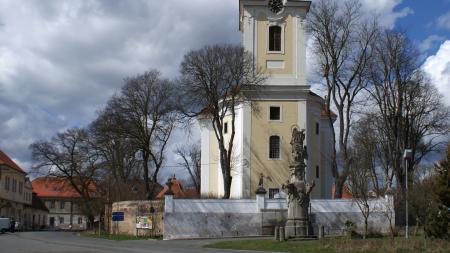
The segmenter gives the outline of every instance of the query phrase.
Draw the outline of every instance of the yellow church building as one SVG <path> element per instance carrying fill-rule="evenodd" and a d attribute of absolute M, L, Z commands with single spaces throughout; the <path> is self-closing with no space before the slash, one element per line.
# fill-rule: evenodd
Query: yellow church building
<path fill-rule="evenodd" d="M 312 198 L 330 198 L 333 179 L 331 172 L 332 139 L 329 118 L 324 109 L 324 100 L 312 92 L 306 80 L 306 42 L 305 38 L 306 18 L 311 2 L 295 0 L 240 0 L 239 28 L 243 35 L 243 44 L 245 49 L 252 54 L 255 66 L 263 69 L 269 76 L 264 88 L 251 103 L 256 103 L 259 109 L 258 113 L 253 112 L 249 103 L 239 105 L 236 109 L 236 135 L 234 140 L 232 172 L 231 198 L 253 198 L 261 175 L 264 175 L 264 184 L 269 198 L 280 197 L 281 186 L 289 177 L 289 167 L 291 159 L 291 136 L 293 128 L 305 129 L 308 154 L 306 177 L 307 181 L 314 180 L 316 185 L 311 194 Z M 219 150 L 214 132 L 209 122 L 201 122 L 201 196 L 206 197 L 223 197 L 223 182 L 219 159 Z M 225 126 L 224 135 L 228 134 Z"/>

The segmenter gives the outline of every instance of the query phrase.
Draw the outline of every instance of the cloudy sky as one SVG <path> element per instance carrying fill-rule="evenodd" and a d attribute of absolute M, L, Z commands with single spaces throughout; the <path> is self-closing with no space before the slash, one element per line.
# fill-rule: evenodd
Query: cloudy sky
<path fill-rule="evenodd" d="M 34 140 L 50 138 L 57 132 L 70 127 L 83 127 L 95 118 L 97 110 L 102 108 L 109 97 L 120 89 L 124 77 L 135 75 L 151 68 L 158 68 L 166 78 L 176 77 L 181 58 L 188 50 L 214 43 L 241 43 L 241 35 L 238 29 L 238 0 L 136 0 L 132 1 L 94 0 L 79 1 L 49 0 L 0 0 L 0 147 L 27 171 L 32 164 L 28 147 Z M 405 28 L 422 52 L 423 69 L 429 73 L 434 83 L 445 96 L 446 103 L 450 105 L 450 0 L 421 1 L 407 0 L 363 0 L 363 8 L 368 11 L 378 13 L 386 28 Z"/>

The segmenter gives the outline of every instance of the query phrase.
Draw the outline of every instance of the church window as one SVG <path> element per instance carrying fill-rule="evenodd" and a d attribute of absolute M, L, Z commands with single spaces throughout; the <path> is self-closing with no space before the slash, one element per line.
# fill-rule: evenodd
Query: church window
<path fill-rule="evenodd" d="M 277 196 L 279 193 L 279 188 L 269 188 L 269 199 L 273 199 L 279 196 Z"/>
<path fill-rule="evenodd" d="M 274 135 L 269 137 L 269 159 L 280 159 L 280 141 L 281 141 L 279 136 Z"/>
<path fill-rule="evenodd" d="M 282 36 L 282 28 L 279 26 L 275 25 L 269 27 L 269 51 L 274 52 L 281 52 Z"/>
<path fill-rule="evenodd" d="M 281 120 L 281 110 L 280 106 L 270 106 L 269 109 L 269 119 L 272 120 Z"/>

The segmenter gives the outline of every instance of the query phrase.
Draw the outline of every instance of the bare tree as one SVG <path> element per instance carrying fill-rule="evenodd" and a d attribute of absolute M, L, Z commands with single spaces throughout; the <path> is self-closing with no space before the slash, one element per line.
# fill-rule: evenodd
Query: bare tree
<path fill-rule="evenodd" d="M 216 45 L 214 46 L 207 46 L 199 50 L 192 51 L 185 55 L 183 62 L 181 64 L 181 77 L 180 82 L 181 94 L 180 99 L 183 103 L 183 110 L 184 114 L 190 117 L 202 117 L 210 122 L 218 142 L 220 166 L 221 167 L 224 184 L 224 194 L 223 198 L 229 198 L 232 179 L 231 173 L 232 167 L 234 138 L 236 132 L 235 128 L 236 110 L 237 106 L 248 101 L 248 96 L 256 91 L 258 87 L 267 79 L 262 75 L 260 70 L 255 68 L 250 54 L 246 52 L 242 46 L 226 45 Z M 225 139 L 224 132 L 224 126 L 227 121 L 230 128 L 229 135 Z"/>
<path fill-rule="evenodd" d="M 120 123 L 114 109 L 115 108 L 107 107 L 100 112 L 98 117 L 90 124 L 89 133 L 91 135 L 94 148 L 96 149 L 100 157 L 101 163 L 99 166 L 102 177 L 102 185 L 106 193 L 108 202 L 125 200 L 131 198 L 130 193 L 132 189 L 130 185 L 135 183 L 137 178 L 142 178 L 142 162 L 137 156 L 137 146 L 133 139 L 128 138 L 122 133 L 118 127 Z"/>
<path fill-rule="evenodd" d="M 423 157 L 431 152 L 438 150 L 441 144 L 446 143 L 438 140 L 449 133 L 449 109 L 442 102 L 441 96 L 419 69 L 417 51 L 404 33 L 396 31 L 385 31 L 379 38 L 375 46 L 375 55 L 370 66 L 370 77 L 372 84 L 369 89 L 374 105 L 369 115 L 372 119 L 377 132 L 380 155 L 380 161 L 385 171 L 387 188 L 391 188 L 394 175 L 403 193 L 406 187 L 405 172 L 403 165 L 403 151 L 408 148 L 412 149 L 414 158 L 410 164 L 409 173 L 413 174 L 415 165 L 419 163 Z"/>
<path fill-rule="evenodd" d="M 364 116 L 355 123 L 353 135 L 351 139 L 351 149 L 354 156 L 354 163 L 359 166 L 368 169 L 370 173 L 371 186 L 373 191 L 377 197 L 382 196 L 385 190 L 380 184 L 382 183 L 382 178 L 380 178 L 379 173 L 380 169 L 378 155 L 378 149 L 377 142 L 378 138 L 377 131 L 375 131 L 373 124 L 372 119 Z"/>
<path fill-rule="evenodd" d="M 337 144 L 339 154 L 336 150 L 336 135 L 334 127 L 332 114 L 328 113 L 333 139 L 334 147 L 332 161 L 332 172 L 336 186 L 335 197 L 341 198 L 343 187 L 351 166 L 352 158 L 349 150 L 349 140 L 354 110 L 361 92 L 366 86 L 368 82 L 366 73 L 372 53 L 372 43 L 376 40 L 378 26 L 375 21 L 368 22 L 361 18 L 361 4 L 356 0 L 337 1 L 325 0 L 316 1 L 311 10 L 308 28 L 314 42 L 314 51 L 318 57 L 325 86 L 327 92 L 326 103 L 328 112 L 333 108 L 338 112 L 338 135 Z"/>
<path fill-rule="evenodd" d="M 50 176 L 62 178 L 68 181 L 74 190 L 81 196 L 82 200 L 81 206 L 83 211 L 92 223 L 95 215 L 99 214 L 101 208 L 97 200 L 99 199 L 96 184 L 98 167 L 97 164 L 99 157 L 95 150 L 91 148 L 90 142 L 87 132 L 83 129 L 67 129 L 65 132 L 59 133 L 49 141 L 38 141 L 30 145 L 33 159 L 37 164 L 33 167 L 33 171 Z"/>
<path fill-rule="evenodd" d="M 158 174 L 164 161 L 167 144 L 173 130 L 177 122 L 177 117 L 175 112 L 176 106 L 173 83 L 166 79 L 160 79 L 160 73 L 156 70 L 151 70 L 135 77 L 126 79 L 120 95 L 113 97 L 109 102 L 108 106 L 114 109 L 120 123 L 117 127 L 121 130 L 121 134 L 135 143 L 140 153 L 142 160 L 144 181 L 148 200 L 155 196 L 155 188 L 158 178 Z M 150 172 L 150 165 L 152 169 Z"/>
<path fill-rule="evenodd" d="M 348 182 L 349 190 L 352 196 L 353 200 L 357 205 L 364 219 L 364 232 L 363 237 L 366 238 L 368 234 L 368 221 L 371 211 L 370 200 L 371 196 L 370 195 L 372 176 L 371 169 L 367 167 L 362 163 L 354 162 L 350 168 L 349 173 Z"/>
<path fill-rule="evenodd" d="M 199 144 L 194 144 L 192 145 L 188 145 L 181 147 L 177 147 L 176 154 L 184 161 L 180 164 L 187 170 L 196 189 L 198 193 L 200 193 L 201 179 L 201 150 Z"/>

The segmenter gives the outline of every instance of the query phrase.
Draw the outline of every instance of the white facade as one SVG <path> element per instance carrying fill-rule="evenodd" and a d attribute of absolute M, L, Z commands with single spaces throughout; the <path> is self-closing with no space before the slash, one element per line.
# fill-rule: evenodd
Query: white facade
<path fill-rule="evenodd" d="M 332 177 L 331 172 L 331 153 L 332 149 L 331 134 L 328 116 L 324 114 L 324 100 L 311 92 L 310 87 L 306 82 L 306 53 L 305 34 L 306 14 L 309 10 L 310 1 L 296 1 L 292 0 L 284 1 L 285 7 L 276 15 L 269 10 L 267 0 L 240 0 L 240 29 L 243 34 L 243 45 L 253 56 L 255 68 L 262 68 L 269 76 L 264 88 L 250 101 L 259 105 L 263 116 L 259 117 L 252 110 L 249 104 L 240 105 L 236 108 L 235 133 L 233 150 L 231 198 L 252 198 L 255 194 L 255 185 L 261 173 L 265 176 L 265 189 L 275 191 L 287 180 L 289 173 L 290 152 L 282 152 L 290 148 L 290 137 L 293 127 L 306 130 L 306 145 L 308 149 L 309 158 L 307 164 L 306 177 L 308 181 L 315 180 L 316 186 L 312 193 L 312 198 L 331 198 Z M 201 193 L 203 197 L 223 197 L 223 178 L 218 155 L 219 151 L 215 135 L 208 119 L 204 119 L 199 121 L 201 126 Z M 281 47 L 275 52 L 269 50 L 269 30 L 271 26 L 280 27 L 281 33 L 279 40 Z M 268 158 L 269 150 L 269 136 L 280 136 L 280 159 L 272 159 Z M 280 110 L 280 120 L 272 121 L 268 118 L 270 106 L 278 106 Z"/>

